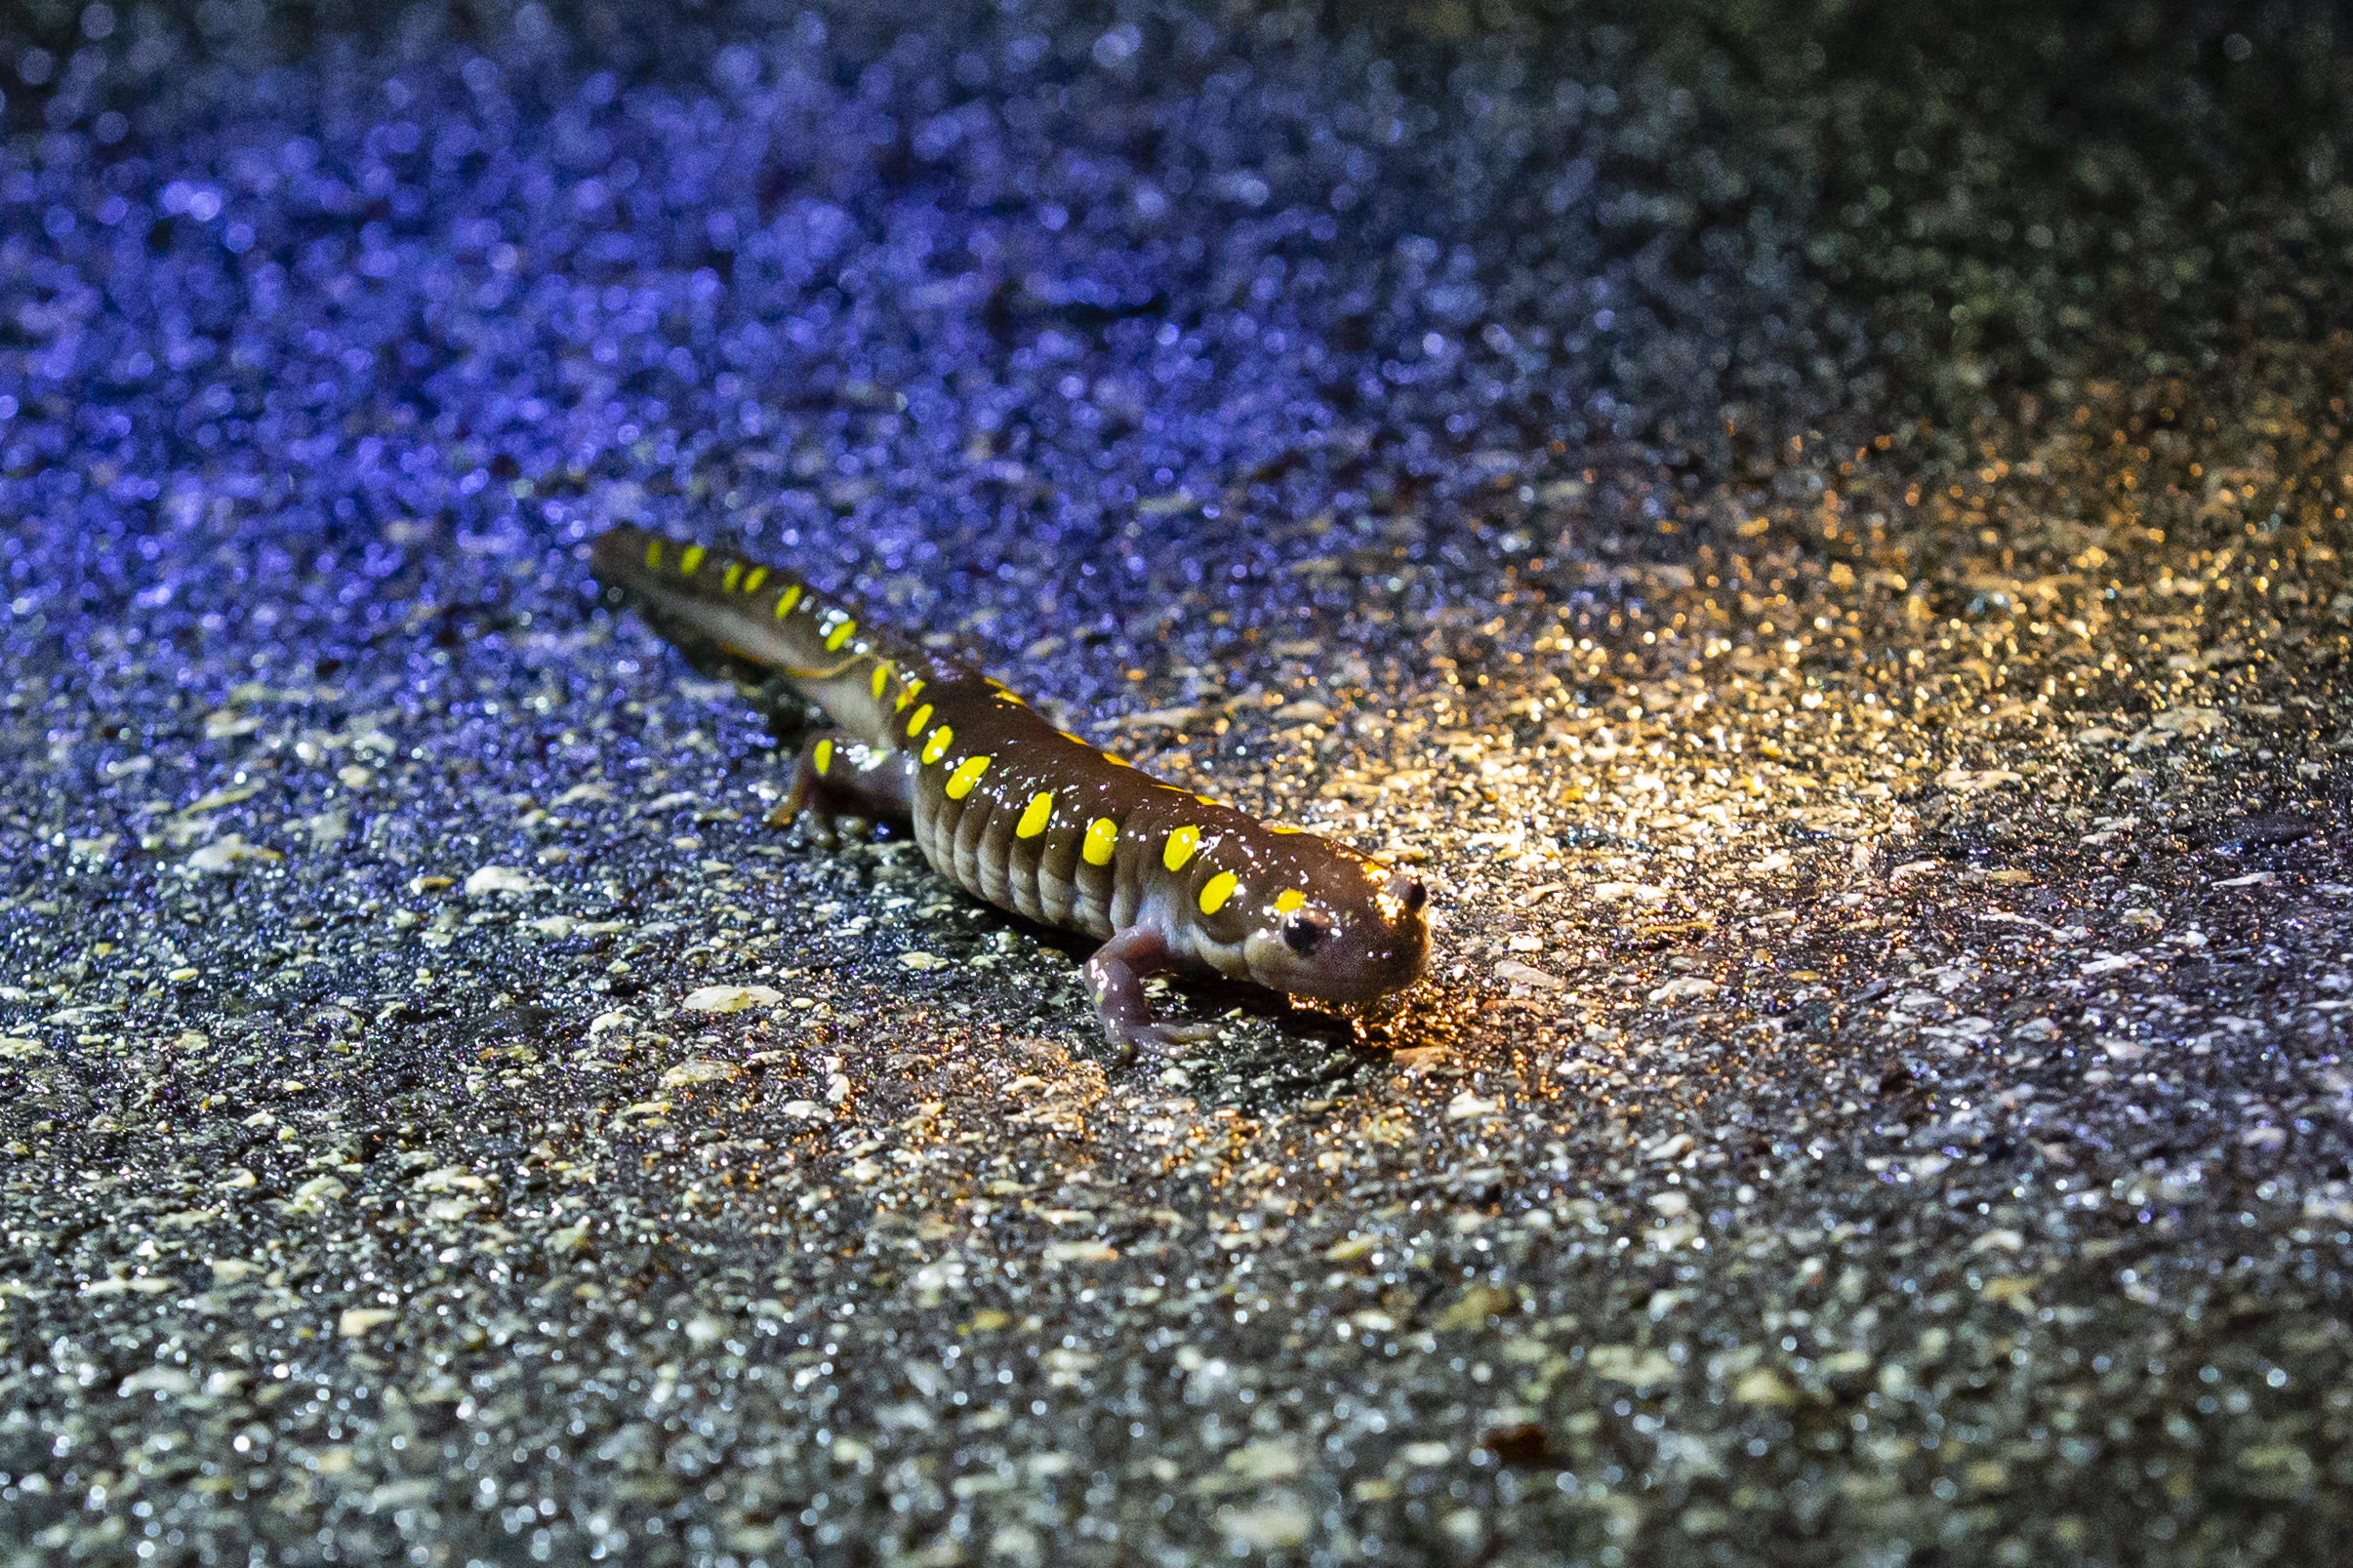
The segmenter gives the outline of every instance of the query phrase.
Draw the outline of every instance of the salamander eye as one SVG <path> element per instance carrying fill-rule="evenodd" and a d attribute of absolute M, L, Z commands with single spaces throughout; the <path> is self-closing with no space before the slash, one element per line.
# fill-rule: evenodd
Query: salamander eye
<path fill-rule="evenodd" d="M 1298 911 L 1289 915 L 1282 924 L 1281 933 L 1284 943 L 1292 951 L 1303 956 L 1311 954 L 1329 934 L 1330 928 L 1321 917 L 1303 911 Z"/>

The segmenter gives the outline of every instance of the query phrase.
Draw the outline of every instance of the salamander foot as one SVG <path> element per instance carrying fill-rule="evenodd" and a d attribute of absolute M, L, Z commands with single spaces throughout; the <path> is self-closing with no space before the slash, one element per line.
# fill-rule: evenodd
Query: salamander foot
<path fill-rule="evenodd" d="M 1105 1032 L 1108 1042 L 1116 1049 L 1122 1062 L 1159 1057 L 1172 1047 L 1197 1043 L 1215 1034 L 1210 1025 L 1151 1024 L 1133 1026 L 1123 1025 L 1106 1020 Z"/>
<path fill-rule="evenodd" d="M 1169 952 L 1159 932 L 1139 925 L 1117 933 L 1090 957 L 1086 966 L 1087 980 L 1107 1040 L 1129 1061 L 1140 1055 L 1156 1056 L 1171 1046 L 1198 1041 L 1214 1032 L 1208 1025 L 1181 1025 L 1154 1023 L 1143 987 L 1143 977 L 1164 966 Z"/>
<path fill-rule="evenodd" d="M 814 813 L 830 837 L 833 818 L 858 815 L 876 820 L 904 820 L 912 815 L 911 779 L 906 757 L 872 748 L 840 731 L 826 731 L 804 741 L 787 795 L 766 816 L 771 827 L 787 827 L 806 810 Z"/>

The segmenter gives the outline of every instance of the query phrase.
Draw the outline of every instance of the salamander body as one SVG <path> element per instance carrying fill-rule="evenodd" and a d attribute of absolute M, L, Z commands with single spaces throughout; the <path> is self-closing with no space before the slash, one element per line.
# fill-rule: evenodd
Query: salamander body
<path fill-rule="evenodd" d="M 1147 775 L 1055 728 L 1001 684 L 871 623 L 855 607 L 817 595 L 799 577 L 724 550 L 676 543 L 629 526 L 603 533 L 591 547 L 593 572 L 693 659 L 752 680 L 778 680 L 826 710 L 837 727 L 806 741 L 782 817 L 804 807 L 912 818 L 915 841 L 933 867 L 972 895 L 1029 918 L 1101 939 L 1087 971 L 1107 1035 L 1131 1049 L 1184 1036 L 1151 1021 L 1140 980 L 1158 968 L 1213 973 L 1324 1000 L 1362 1001 L 1407 986 L 1420 975 L 1429 947 L 1421 881 L 1320 836 L 1274 825 Z"/>

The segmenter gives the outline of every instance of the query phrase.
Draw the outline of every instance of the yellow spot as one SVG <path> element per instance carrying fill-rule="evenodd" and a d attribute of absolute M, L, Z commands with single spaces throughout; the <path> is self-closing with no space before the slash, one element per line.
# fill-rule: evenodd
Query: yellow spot
<path fill-rule="evenodd" d="M 957 766 L 946 782 L 945 792 L 951 800 L 962 800 L 972 789 L 989 768 L 992 758 L 986 755 L 970 757 Z"/>
<path fill-rule="evenodd" d="M 908 723 L 906 734 L 911 738 L 920 733 L 928 724 L 934 709 L 933 704 L 925 704 L 918 707 Z"/>
<path fill-rule="evenodd" d="M 812 759 L 815 770 L 821 777 L 829 771 L 834 744 L 830 740 L 819 740 L 813 749 Z"/>
<path fill-rule="evenodd" d="M 743 581 L 742 589 L 746 594 L 756 592 L 764 582 L 768 574 L 765 566 L 754 566 Z"/>
<path fill-rule="evenodd" d="M 1196 825 L 1182 825 L 1170 832 L 1164 843 L 1162 857 L 1164 866 L 1171 871 L 1180 870 L 1198 850 L 1200 831 Z"/>
<path fill-rule="evenodd" d="M 722 590 L 726 592 L 734 592 L 745 569 L 740 562 L 729 562 L 722 579 Z"/>
<path fill-rule="evenodd" d="M 1101 818 L 1092 822 L 1087 828 L 1082 845 L 1082 858 L 1089 865 L 1103 866 L 1112 863 L 1118 834 L 1118 824 L 1111 819 Z"/>
<path fill-rule="evenodd" d="M 906 682 L 900 691 L 894 705 L 896 710 L 904 711 L 909 704 L 919 693 L 925 684 L 921 678 L 915 678 Z M 915 731 L 912 729 L 908 732 L 912 735 Z"/>
<path fill-rule="evenodd" d="M 921 752 L 921 760 L 924 765 L 936 764 L 946 753 L 953 744 L 953 734 L 952 727 L 943 724 L 929 737 Z"/>
<path fill-rule="evenodd" d="M 1198 908 L 1205 916 L 1217 913 L 1237 891 L 1237 879 L 1234 873 L 1221 870 L 1202 887 L 1197 900 Z"/>
<path fill-rule="evenodd" d="M 872 698 L 879 701 L 888 682 L 890 666 L 887 661 L 877 663 L 872 672 L 871 683 L 871 691 Z"/>
<path fill-rule="evenodd" d="M 691 576 L 698 570 L 708 551 L 701 545 L 690 545 L 684 551 L 680 559 L 679 568 L 681 575 Z"/>
<path fill-rule="evenodd" d="M 779 596 L 772 618 L 781 622 L 789 614 L 801 598 L 802 590 L 800 583 L 793 583 L 787 586 Z"/>
<path fill-rule="evenodd" d="M 1308 901 L 1304 892 L 1296 889 L 1287 889 L 1278 894 L 1274 901 L 1274 907 L 1277 912 L 1286 914 L 1304 906 Z"/>
<path fill-rule="evenodd" d="M 855 632 L 857 623 L 854 620 L 844 620 L 827 638 L 825 645 L 828 651 L 836 651 L 842 647 Z"/>
<path fill-rule="evenodd" d="M 658 539 L 648 541 L 645 555 L 645 563 L 648 569 L 659 569 L 662 561 L 662 542 Z"/>
<path fill-rule="evenodd" d="M 1035 838 L 1043 832 L 1051 820 L 1054 797 L 1052 791 L 1040 791 L 1031 798 L 1016 827 L 1016 837 L 1023 839 Z"/>

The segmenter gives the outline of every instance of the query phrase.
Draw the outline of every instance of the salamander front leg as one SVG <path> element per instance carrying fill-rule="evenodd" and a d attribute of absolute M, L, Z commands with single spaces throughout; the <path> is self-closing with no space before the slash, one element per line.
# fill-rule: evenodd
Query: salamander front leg
<path fill-rule="evenodd" d="M 1144 977 L 1164 966 L 1169 952 L 1160 933 L 1146 926 L 1134 926 L 1114 935 L 1087 960 L 1086 975 L 1107 1038 L 1130 1055 L 1199 1039 L 1212 1032 L 1204 1026 L 1155 1025 L 1142 985 Z"/>
<path fill-rule="evenodd" d="M 788 826 L 805 809 L 812 809 L 829 824 L 834 817 L 846 815 L 904 820 L 912 816 L 911 780 L 906 756 L 879 751 L 835 730 L 808 737 L 801 747 L 791 785 L 784 799 L 766 817 L 771 826 Z"/>

